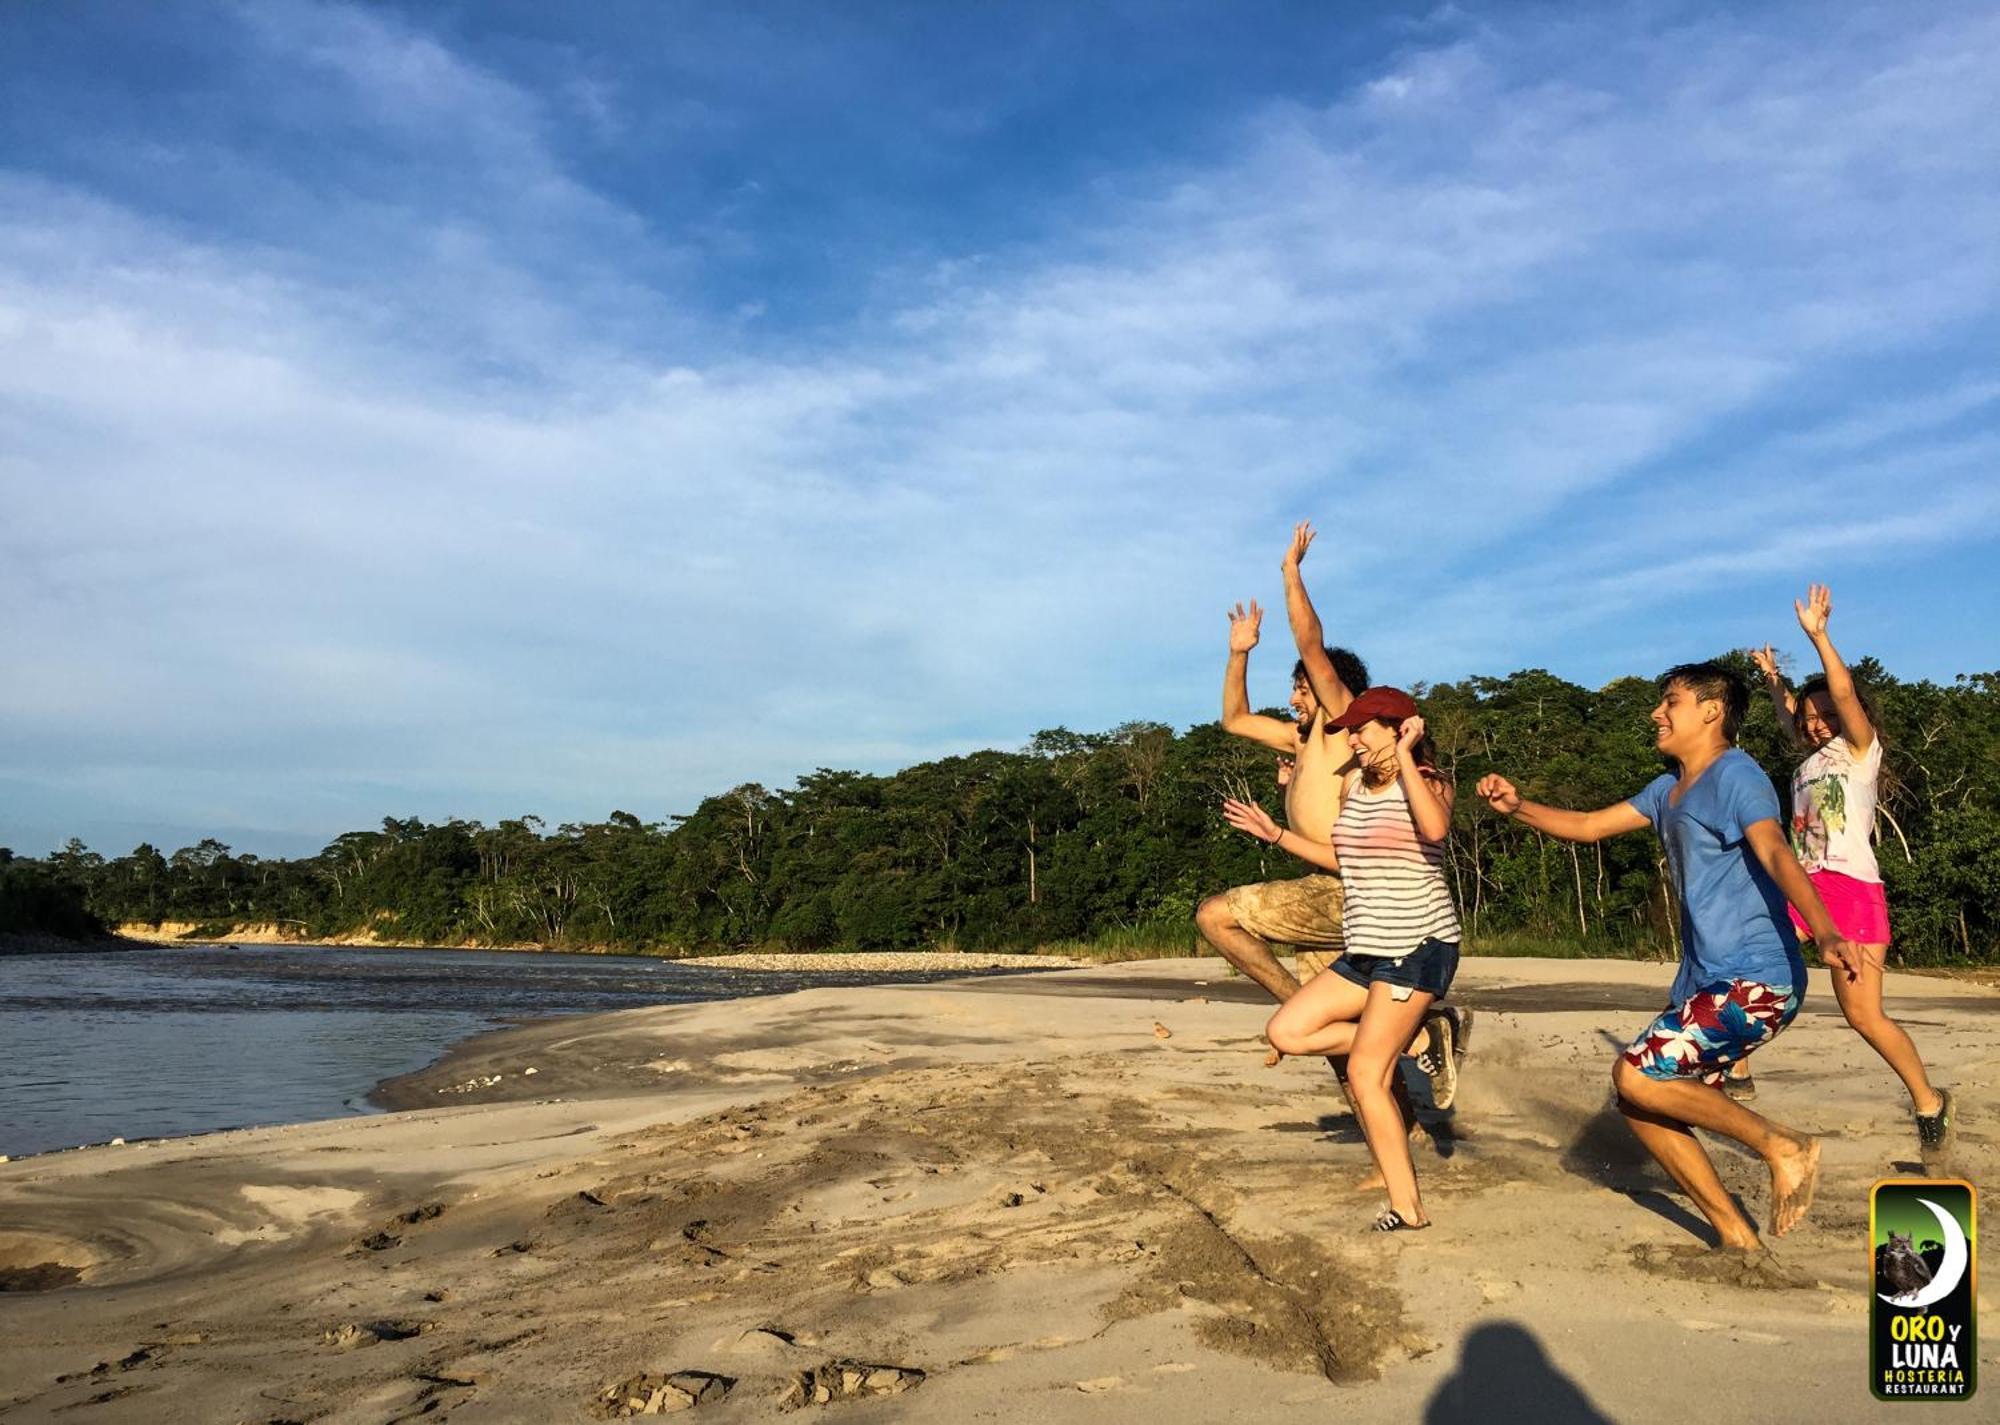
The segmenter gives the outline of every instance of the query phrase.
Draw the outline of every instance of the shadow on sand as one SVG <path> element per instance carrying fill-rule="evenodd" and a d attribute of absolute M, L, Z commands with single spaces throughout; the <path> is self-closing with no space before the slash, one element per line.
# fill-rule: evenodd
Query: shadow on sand
<path fill-rule="evenodd" d="M 1438 1387 L 1427 1403 L 1424 1416 L 1425 1425 L 1486 1425 L 1495 1420 L 1533 1420 L 1538 1425 L 1612 1425 L 1611 1418 L 1598 1409 L 1575 1382 L 1552 1363 L 1535 1334 L 1515 1322 L 1500 1321 L 1480 1325 L 1463 1338 L 1458 1366 Z"/>

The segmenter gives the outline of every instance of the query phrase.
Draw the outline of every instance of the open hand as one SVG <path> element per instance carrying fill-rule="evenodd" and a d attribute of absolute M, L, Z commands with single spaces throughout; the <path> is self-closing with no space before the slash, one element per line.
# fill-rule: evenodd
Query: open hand
<path fill-rule="evenodd" d="M 1825 635 L 1831 610 L 1830 589 L 1825 585 L 1813 584 L 1809 588 L 1807 601 L 1795 601 L 1795 612 L 1802 628 L 1810 638 L 1817 640 Z"/>
<path fill-rule="evenodd" d="M 1301 521 L 1294 528 L 1292 539 L 1281 564 L 1281 569 L 1294 572 L 1302 562 L 1316 535 L 1308 521 Z"/>
<path fill-rule="evenodd" d="M 1275 843 L 1282 834 L 1274 819 L 1259 805 L 1230 798 L 1222 803 L 1225 818 L 1232 826 L 1267 843 Z"/>
<path fill-rule="evenodd" d="M 1750 649 L 1750 656 L 1767 681 L 1779 682 L 1780 674 L 1774 647 L 1768 643 L 1760 649 L 1754 648 Z"/>
<path fill-rule="evenodd" d="M 1477 785 L 1477 794 L 1484 799 L 1492 810 L 1504 816 L 1511 816 L 1518 810 L 1522 802 L 1522 798 L 1512 783 L 1498 774 L 1489 774 L 1481 779 Z"/>
<path fill-rule="evenodd" d="M 1296 770 L 1296 764 L 1295 759 L 1288 757 L 1281 757 L 1277 759 L 1276 777 L 1277 784 L 1281 789 L 1289 786 L 1293 780 Z"/>
<path fill-rule="evenodd" d="M 1229 648 L 1231 653 L 1249 653 L 1260 641 L 1263 611 L 1253 599 L 1249 604 L 1247 613 L 1240 602 L 1228 614 L 1230 625 Z"/>

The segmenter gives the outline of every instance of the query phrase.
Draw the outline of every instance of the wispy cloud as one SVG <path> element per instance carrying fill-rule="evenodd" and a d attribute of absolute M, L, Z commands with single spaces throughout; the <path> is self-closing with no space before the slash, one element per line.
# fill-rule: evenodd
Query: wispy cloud
<path fill-rule="evenodd" d="M 234 10 L 269 115 L 324 139 L 326 162 L 297 168 L 245 141 L 208 140 L 213 222 L 165 218 L 134 194 L 45 173 L 0 176 L 0 480 L 11 516 L 0 529 L 1 659 L 0 770 L 79 810 L 136 799 L 168 819 L 331 831 L 376 811 L 660 815 L 745 776 L 779 780 L 820 763 L 885 766 L 1063 723 L 1211 716 L 1224 603 L 1270 590 L 1288 521 L 1310 514 L 1326 532 L 1310 570 L 1331 617 L 1390 677 L 1440 677 L 1546 661 L 1584 678 L 1629 668 L 1629 625 L 1672 619 L 1688 644 L 1730 637 L 1712 596 L 1802 576 L 1834 556 L 1884 602 L 1904 597 L 1913 550 L 1994 538 L 1991 378 L 2000 224 L 2000 21 L 1971 7 L 1896 17 L 1880 11 L 1436 17 L 1325 105 L 1278 98 L 1222 115 L 1200 161 L 1164 155 L 1091 190 L 1051 193 L 1047 239 L 933 253 L 928 269 L 854 273 L 870 302 L 838 331 L 744 321 L 706 300 L 700 229 L 716 215 L 649 208 L 644 187 L 591 181 L 570 138 L 616 144 L 641 100 L 570 71 L 538 89 L 456 52 L 440 34 L 375 9 L 288 4 Z M 1853 499 L 1884 479 L 1920 493 L 1877 520 Z"/>

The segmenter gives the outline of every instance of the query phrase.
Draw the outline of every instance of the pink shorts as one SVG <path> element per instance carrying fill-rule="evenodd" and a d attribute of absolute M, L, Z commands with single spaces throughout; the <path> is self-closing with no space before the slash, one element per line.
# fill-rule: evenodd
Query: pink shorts
<path fill-rule="evenodd" d="M 1809 873 L 1809 879 L 1822 900 L 1837 929 L 1852 943 L 1885 946 L 1891 939 L 1885 891 L 1882 884 L 1862 881 L 1835 871 L 1822 870 Z M 1793 924 L 1802 937 L 1810 937 L 1810 931 L 1796 909 L 1792 908 L 1790 913 Z"/>

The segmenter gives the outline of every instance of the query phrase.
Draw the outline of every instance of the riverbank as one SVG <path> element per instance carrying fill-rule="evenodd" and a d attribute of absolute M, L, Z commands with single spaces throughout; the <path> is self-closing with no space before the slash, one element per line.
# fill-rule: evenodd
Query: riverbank
<path fill-rule="evenodd" d="M 703 1397 L 703 1420 L 762 1420 L 801 1400 L 865 1398 L 855 1418 L 1194 1421 L 1247 1412 L 1413 1418 L 1647 1419 L 1685 1392 L 1691 1361 L 1705 1378 L 1752 1380 L 1791 1417 L 1874 1418 L 1865 1383 L 1867 1189 L 1916 1156 L 1887 1071 L 1839 1020 L 1822 974 L 1797 1025 L 1757 1059 L 1761 1108 L 1824 1135 L 1826 1175 L 1812 1218 L 1761 1264 L 1706 1253 L 1680 1198 L 1643 1159 L 1605 1100 L 1611 1050 L 1658 1006 L 1663 967 L 1606 961 L 1472 960 L 1455 996 L 1480 1012 L 1456 1112 L 1430 1120 L 1417 1157 L 1437 1226 L 1422 1234 L 1367 1234 L 1379 1195 L 1354 1188 L 1364 1152 L 1318 1061 L 1262 1068 L 1258 993 L 1214 961 L 1166 961 L 940 985 L 835 990 L 589 1016 L 482 1035 L 377 1095 L 414 1112 L 61 1154 L 0 1166 L 0 1271 L 52 1289 L 0 1295 L 0 1408 L 31 1421 L 92 1401 L 91 1420 L 594 1420 L 644 1401 Z M 1995 1182 L 2000 1149 L 1981 1111 L 2000 1086 L 2000 995 L 1974 985 L 1891 975 L 1891 1005 L 1968 1107 L 1958 1166 L 1977 1183 Z M 1723 1175 L 1761 1223 L 1769 1192 L 1756 1163 L 1719 1151 Z"/>
<path fill-rule="evenodd" d="M 723 952 L 684 954 L 614 945 L 577 945 L 553 946 L 531 943 L 491 943 L 469 940 L 446 945 L 414 945 L 365 933 L 317 937 L 273 923 L 250 924 L 212 935 L 197 935 L 202 927 L 194 922 L 124 922 L 117 927 L 115 943 L 178 947 L 222 945 L 483 951 L 481 952 L 631 956 L 732 969 L 840 973 L 855 971 L 968 971 L 998 969 L 1044 969 L 1087 962 L 1088 958 L 1066 947 L 1028 952 L 986 952 L 933 949 L 901 951 Z"/>
<path fill-rule="evenodd" d="M 438 944 L 415 943 L 363 933 L 311 938 L 301 929 L 268 922 L 235 927 L 225 932 L 197 935 L 204 927 L 192 921 L 124 922 L 114 927 L 116 943 L 184 947 L 204 944 L 378 949 L 463 950 L 503 953 L 631 956 L 752 969 L 812 970 L 816 967 L 889 968 L 1046 968 L 1050 964 L 1110 964 L 1159 959 L 1204 958 L 1211 953 L 1192 932 L 1155 927 L 1117 931 L 1097 940 L 1063 940 L 1016 951 L 962 951 L 944 946 L 896 951 L 787 950 L 686 951 L 678 947 L 492 942 L 470 939 Z M 1557 959 L 1601 959 L 1643 964 L 1673 964 L 1677 956 L 1670 946 L 1631 945 L 1599 940 L 1551 939 L 1512 932 L 1469 940 L 1469 954 L 1484 958 Z M 2000 966 L 1982 964 L 1892 967 L 1900 972 L 1970 980 L 2000 988 Z"/>
<path fill-rule="evenodd" d="M 0 956 L 63 954 L 88 954 L 144 948 L 153 942 L 116 935 L 76 938 L 40 932 L 0 932 Z"/>
<path fill-rule="evenodd" d="M 616 956 L 508 954 L 378 947 L 181 945 L 135 947 L 116 954 L 43 954 L 8 960 L 0 985 L 0 1153 L 18 1156 L 91 1144 L 344 1116 L 365 1110 L 367 1095 L 386 1078 L 419 1069 L 468 1036 L 512 1024 L 617 1010 L 832 987 L 927 981 L 1062 968 L 1054 959 L 995 968 L 978 958 L 933 964 L 920 957 L 870 957 L 853 968 L 830 962 L 749 971 L 697 962 Z"/>

